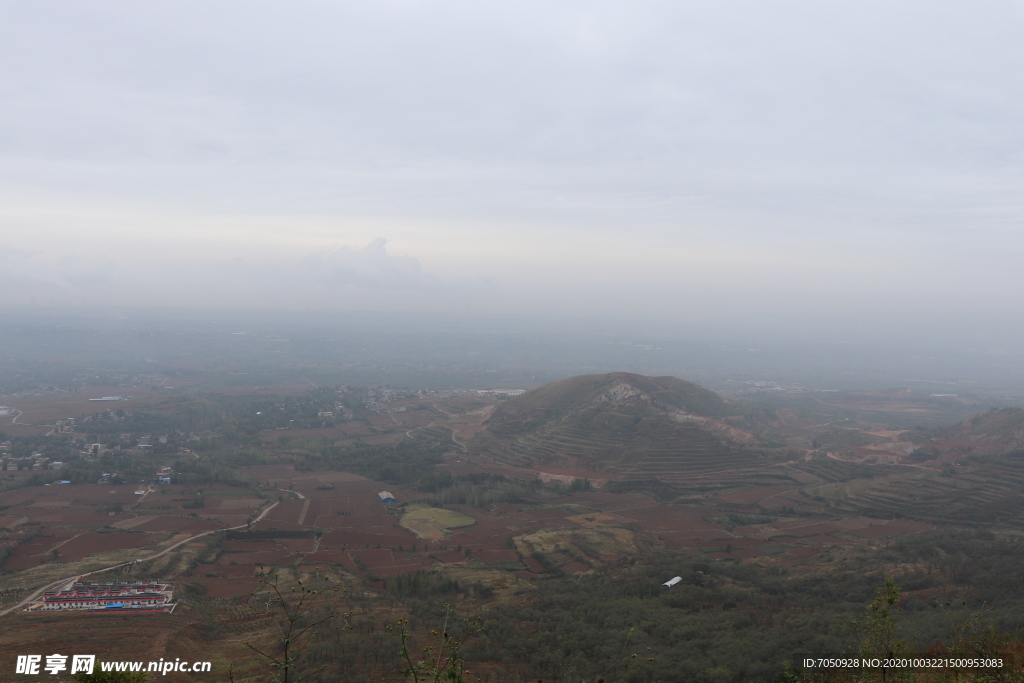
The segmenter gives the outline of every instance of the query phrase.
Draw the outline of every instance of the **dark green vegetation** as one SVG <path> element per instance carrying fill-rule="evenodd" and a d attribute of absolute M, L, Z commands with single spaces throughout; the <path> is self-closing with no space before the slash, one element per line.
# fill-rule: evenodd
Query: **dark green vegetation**
<path fill-rule="evenodd" d="M 436 573 L 422 572 L 390 578 L 387 605 L 348 597 L 334 605 L 352 616 L 352 630 L 328 628 L 310 638 L 309 654 L 296 664 L 296 671 L 324 667 L 318 681 L 360 681 L 370 669 L 397 680 L 401 663 L 393 643 L 373 637 L 388 622 L 385 613 L 396 609 L 410 618 L 409 631 L 426 642 L 445 617 L 444 602 L 457 604 L 459 616 L 482 615 L 482 630 L 463 650 L 468 668 L 489 681 L 590 681 L 605 673 L 609 680 L 639 682 L 679 680 L 713 683 L 784 680 L 784 670 L 805 655 L 879 655 L 895 647 L 891 654 L 944 653 L 959 656 L 1012 656 L 1019 642 L 1015 635 L 1024 624 L 1024 543 L 977 533 L 941 532 L 886 546 L 875 559 L 908 562 L 881 593 L 891 599 L 883 615 L 870 608 L 886 580 L 877 565 L 869 569 L 855 562 L 840 563 L 826 578 L 744 563 L 695 561 L 672 553 L 654 553 L 632 567 L 540 582 L 527 600 L 483 606 L 475 593 Z M 677 575 L 683 580 L 671 589 L 662 585 L 665 578 Z M 950 599 L 951 593 L 970 597 Z"/>
<path fill-rule="evenodd" d="M 487 421 L 487 432 L 477 438 L 473 447 L 498 459 L 527 467 L 542 465 L 669 479 L 699 473 L 755 466 L 793 457 L 780 443 L 754 435 L 770 426 L 760 412 L 729 403 L 714 393 L 688 382 L 671 377 L 652 378 L 626 373 L 578 376 L 556 382 L 501 403 Z"/>
<path fill-rule="evenodd" d="M 458 618 L 480 615 L 485 629 L 462 649 L 469 668 L 484 681 L 577 680 L 748 682 L 777 680 L 797 652 L 857 652 L 863 645 L 866 609 L 888 577 L 904 590 L 893 606 L 894 634 L 912 651 L 954 646 L 956 627 L 983 606 L 992 628 L 1011 635 L 1024 625 L 1024 546 L 1020 534 L 1024 461 L 1019 452 L 1020 411 L 998 410 L 943 430 L 918 429 L 902 435 L 839 409 L 832 424 L 813 423 L 795 412 L 731 402 L 684 380 L 614 373 L 566 380 L 497 404 L 487 423 L 471 437 L 475 412 L 493 399 L 481 396 L 430 398 L 409 390 L 386 402 L 381 387 L 317 387 L 289 395 L 255 396 L 198 392 L 137 408 L 79 416 L 73 433 L 13 439 L 19 459 L 37 453 L 66 462 L 61 471 L 26 472 L 2 481 L 12 488 L 59 477 L 78 482 L 152 480 L 158 467 L 170 467 L 175 484 L 188 486 L 180 517 L 209 515 L 221 500 L 199 493 L 203 486 L 226 485 L 239 497 L 281 502 L 280 531 L 260 527 L 212 537 L 185 563 L 197 572 L 181 579 L 188 602 L 174 622 L 219 657 L 242 638 L 262 638 L 260 647 L 274 645 L 275 625 L 257 599 L 215 593 L 232 580 L 253 580 L 244 563 L 220 559 L 226 545 L 252 541 L 295 578 L 321 565 L 352 590 L 330 608 L 351 615 L 350 628 L 326 622 L 309 635 L 294 670 L 325 682 L 401 677 L 400 644 L 383 630 L 400 615 L 419 647 L 445 617 L 444 603 L 454 604 Z M 533 551 L 511 536 L 485 548 L 449 544 L 427 551 L 424 537 L 375 547 L 360 539 L 349 548 L 368 553 L 351 557 L 324 540 L 369 525 L 365 509 L 325 511 L 320 501 L 341 497 L 345 479 L 336 472 L 360 474 L 414 502 L 457 507 L 495 534 L 507 534 L 520 515 L 533 521 L 513 535 L 532 538 Z M 250 470 L 311 477 L 306 488 L 269 481 L 279 474 L 251 475 Z M 532 476 L 544 466 L 579 473 L 543 483 Z M 406 533 L 388 524 L 403 509 L 399 503 L 379 513 L 389 534 Z M 38 540 L 31 521 L 16 527 L 9 539 Z M 374 557 L 391 553 L 394 562 L 421 562 L 396 571 Z M 629 523 L 621 521 L 642 501 L 652 512 Z M 872 518 L 856 528 L 834 526 L 853 517 Z M 895 517 L 935 523 L 885 526 Z M 104 443 L 101 454 L 80 453 L 88 443 Z M 672 589 L 661 584 L 677 574 L 684 580 Z M 592 491 L 591 478 L 612 480 Z M 293 487 L 311 500 L 289 499 Z M 129 514 L 104 503 L 98 511 Z M 804 535 L 802 523 L 823 527 Z M 558 528 L 542 525 L 559 514 Z M 681 510 L 692 516 L 662 520 Z"/>

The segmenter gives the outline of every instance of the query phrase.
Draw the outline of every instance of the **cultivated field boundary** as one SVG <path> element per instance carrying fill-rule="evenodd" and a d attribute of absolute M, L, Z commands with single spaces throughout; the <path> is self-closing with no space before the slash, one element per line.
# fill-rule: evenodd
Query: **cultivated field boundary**
<path fill-rule="evenodd" d="M 84 574 L 79 574 L 52 582 L 39 589 L 16 605 L 0 612 L 0 617 L 6 616 L 9 612 L 15 611 L 38 598 L 42 594 L 63 584 L 71 585 L 78 579 L 95 574 L 108 571 L 136 563 L 136 560 L 131 560 L 107 567 L 94 570 Z M 252 522 L 234 527 L 210 530 L 182 540 L 174 544 L 154 555 L 145 558 L 145 560 L 155 559 L 191 541 L 211 534 L 248 527 L 258 522 L 281 501 L 276 501 L 259 514 Z"/>

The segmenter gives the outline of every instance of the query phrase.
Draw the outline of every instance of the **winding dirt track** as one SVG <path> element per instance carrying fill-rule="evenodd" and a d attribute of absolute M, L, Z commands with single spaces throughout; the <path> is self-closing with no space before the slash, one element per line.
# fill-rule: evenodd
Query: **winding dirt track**
<path fill-rule="evenodd" d="M 16 605 L 0 612 L 0 618 L 18 609 L 38 598 L 41 594 L 65 583 L 69 586 L 78 580 L 90 575 L 107 571 L 133 564 L 136 560 L 131 560 L 83 574 L 76 575 L 53 582 L 42 587 Z M 240 529 L 250 526 L 248 523 L 234 527 L 210 530 L 182 540 L 174 544 L 154 555 L 145 558 L 145 560 L 155 559 L 189 542 L 207 535 L 224 531 Z M 279 503 L 275 502 L 264 510 L 253 520 L 253 524 L 261 520 L 271 510 Z"/>

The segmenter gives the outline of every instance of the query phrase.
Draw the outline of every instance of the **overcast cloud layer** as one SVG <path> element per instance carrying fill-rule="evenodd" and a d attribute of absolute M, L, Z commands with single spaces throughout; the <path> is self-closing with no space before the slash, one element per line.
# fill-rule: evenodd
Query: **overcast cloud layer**
<path fill-rule="evenodd" d="M 879 330 L 912 327 L 1019 333 L 1024 205 L 1024 7 L 1021 3 L 859 2 L 556 3 L 314 2 L 0 2 L 0 303 L 473 311 L 621 316 L 687 325 Z"/>

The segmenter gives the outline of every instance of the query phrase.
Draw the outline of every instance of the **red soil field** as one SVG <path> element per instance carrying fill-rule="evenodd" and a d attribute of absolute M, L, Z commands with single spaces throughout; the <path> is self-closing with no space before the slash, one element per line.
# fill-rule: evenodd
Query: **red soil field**
<path fill-rule="evenodd" d="M 369 568 L 387 565 L 394 564 L 395 559 L 391 550 L 386 547 L 381 549 L 359 550 L 353 550 L 349 551 L 350 556 L 357 559 Z"/>
<path fill-rule="evenodd" d="M 863 528 L 879 523 L 881 520 L 864 517 L 860 517 L 856 518 L 852 518 L 839 520 L 831 523 L 835 525 L 837 529 L 844 530 L 849 530 Z"/>
<path fill-rule="evenodd" d="M 280 552 L 283 550 L 281 545 L 272 541 L 226 541 L 223 545 L 225 550 L 229 552 L 252 552 L 265 551 Z M 298 539 L 301 540 L 308 540 L 311 547 L 312 545 L 312 539 Z"/>
<path fill-rule="evenodd" d="M 252 577 L 256 571 L 256 567 L 252 565 L 201 565 L 191 572 L 191 576 L 204 577 L 210 575 L 214 575 L 220 577 Z"/>
<path fill-rule="evenodd" d="M 590 569 L 588 566 L 583 564 L 579 562 L 571 562 L 567 564 L 562 566 L 561 569 L 566 572 L 572 573 L 576 573 L 586 571 Z"/>
<path fill-rule="evenodd" d="M 909 520 L 894 520 L 889 522 L 885 525 L 892 529 L 897 529 L 904 533 L 918 533 L 933 530 L 935 527 L 931 524 L 924 522 Z"/>
<path fill-rule="evenodd" d="M 301 512 L 307 501 L 302 499 L 288 499 L 281 502 L 262 519 L 265 521 L 275 521 L 296 523 Z"/>
<path fill-rule="evenodd" d="M 655 520 L 638 520 L 639 525 L 643 528 L 649 530 L 660 530 L 687 532 L 722 531 L 720 526 L 700 520 L 694 520 L 682 519 L 678 520 L 672 519 L 664 519 L 659 521 Z"/>
<path fill-rule="evenodd" d="M 326 534 L 321 538 L 320 549 L 330 550 L 353 549 L 363 549 L 367 543 L 373 548 L 379 541 L 383 545 L 382 538 L 380 535 L 354 531 L 339 531 L 337 532 L 330 532 Z"/>
<path fill-rule="evenodd" d="M 715 551 L 716 552 L 708 552 L 707 557 L 711 559 L 731 559 L 735 557 L 731 553 Z"/>
<path fill-rule="evenodd" d="M 369 424 L 376 427 L 384 427 L 390 429 L 397 428 L 398 426 L 388 415 L 372 414 L 365 419 Z"/>
<path fill-rule="evenodd" d="M 452 563 L 457 564 L 466 562 L 468 558 L 463 552 L 452 550 L 448 551 L 433 552 L 433 556 L 443 563 Z"/>
<path fill-rule="evenodd" d="M 798 548 L 784 552 L 782 556 L 788 559 L 793 558 L 804 558 L 816 555 L 822 552 L 822 548 L 807 546 L 809 547 Z"/>
<path fill-rule="evenodd" d="M 860 529 L 850 530 L 847 533 L 869 540 L 874 540 L 889 536 L 902 535 L 908 533 L 916 533 L 916 531 L 910 532 L 904 530 L 904 527 L 891 524 L 879 524 L 881 525 L 872 526 Z M 924 531 L 924 528 L 919 531 Z"/>
<path fill-rule="evenodd" d="M 845 546 L 852 545 L 852 541 L 847 540 L 825 535 L 814 535 L 800 538 L 800 541 L 804 542 L 828 545 L 836 545 Z"/>
<path fill-rule="evenodd" d="M 223 553 L 217 561 L 217 565 L 228 565 L 232 563 L 239 565 L 261 565 L 286 564 L 298 557 L 286 552 L 244 552 L 242 553 Z"/>
<path fill-rule="evenodd" d="M 346 553 L 344 553 L 342 559 L 341 557 L 340 563 L 349 571 L 359 576 L 363 575 L 362 571 L 355 563 L 350 556 Z"/>
<path fill-rule="evenodd" d="M 162 397 L 155 395 L 151 387 L 134 387 L 88 386 L 75 393 L 67 394 L 54 394 L 14 399 L 13 407 L 21 410 L 23 414 L 13 427 L 40 422 L 50 423 L 69 417 L 77 417 L 83 414 L 90 415 L 109 410 L 136 408 L 155 405 L 161 401 Z M 91 402 L 90 398 L 117 395 L 134 397 L 130 400 L 103 402 Z M 15 434 L 5 426 L 4 430 L 11 434 Z"/>
<path fill-rule="evenodd" d="M 277 542 L 293 553 L 308 553 L 313 551 L 314 547 L 314 539 L 309 538 L 303 539 L 281 539 Z"/>
<path fill-rule="evenodd" d="M 2 568 L 6 570 L 17 571 L 37 566 L 43 563 L 45 557 L 37 555 L 29 556 L 11 556 L 3 563 Z"/>
<path fill-rule="evenodd" d="M 794 507 L 800 502 L 784 497 L 770 497 L 759 500 L 757 503 L 760 507 L 767 509 L 774 509 L 790 507 Z"/>
<path fill-rule="evenodd" d="M 366 437 L 362 437 L 362 441 L 367 444 L 376 446 L 385 445 L 396 443 L 403 438 L 403 434 L 397 432 L 393 434 L 379 435 Z"/>
<path fill-rule="evenodd" d="M 0 424 L 3 430 L 11 437 L 31 437 L 44 435 L 50 431 L 51 427 L 47 425 L 41 426 L 35 426 L 19 423 L 14 423 Z M 28 476 L 31 472 L 22 472 L 23 475 Z"/>
<path fill-rule="evenodd" d="M 369 425 L 362 421 L 350 421 L 337 426 L 337 430 L 349 436 L 368 436 L 374 433 L 369 429 Z"/>
<path fill-rule="evenodd" d="M 397 561 L 395 564 L 372 567 L 368 567 L 368 571 L 376 576 L 385 577 L 413 572 L 417 570 L 430 568 L 436 564 L 436 560 L 430 557 L 421 558 Z"/>
<path fill-rule="evenodd" d="M 87 533 L 72 539 L 58 548 L 62 561 L 72 561 L 81 559 L 90 554 L 120 549 L 138 548 L 147 544 L 153 538 L 149 534 L 139 533 L 115 532 L 116 533 L 103 534 Z"/>
<path fill-rule="evenodd" d="M 160 516 L 146 522 L 134 528 L 138 530 L 147 531 L 161 531 L 200 532 L 223 528 L 221 524 L 201 519 L 186 517 L 164 516 Z"/>
<path fill-rule="evenodd" d="M 318 552 L 305 555 L 302 559 L 302 564 L 343 564 L 347 557 L 345 553 L 341 551 L 318 551 Z"/>
<path fill-rule="evenodd" d="M 255 580 L 241 580 L 238 578 L 212 578 L 201 577 L 201 578 L 192 579 L 201 583 L 205 586 L 207 594 L 211 597 L 220 598 L 248 595 L 260 587 L 260 584 Z"/>
<path fill-rule="evenodd" d="M 524 558 L 523 562 L 531 572 L 540 573 L 546 570 L 543 565 L 537 558 L 530 557 L 528 558 Z"/>
<path fill-rule="evenodd" d="M 724 548 L 728 545 L 732 545 L 737 547 L 746 545 L 741 539 L 716 537 L 712 538 L 675 538 L 667 537 L 662 539 L 666 546 L 672 548 L 693 549 L 715 547 L 720 547 Z"/>
<path fill-rule="evenodd" d="M 306 529 L 305 525 L 301 525 L 290 522 L 284 522 L 280 521 L 263 519 L 259 522 L 252 525 L 252 530 L 272 530 L 295 531 L 300 531 Z"/>
<path fill-rule="evenodd" d="M 34 489 L 15 489 L 0 493 L 0 505 L 19 505 L 33 499 L 34 495 L 37 495 Z"/>
<path fill-rule="evenodd" d="M 518 561 L 520 557 L 518 552 L 514 550 L 509 549 L 507 550 L 486 550 L 473 553 L 473 558 L 479 560 L 487 562 L 511 562 Z"/>
<path fill-rule="evenodd" d="M 820 523 L 808 524 L 800 526 L 785 526 L 784 524 L 772 525 L 778 530 L 769 534 L 770 536 L 785 535 L 799 537 L 830 533 L 840 530 L 835 523 L 827 522 L 822 522 Z"/>

